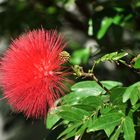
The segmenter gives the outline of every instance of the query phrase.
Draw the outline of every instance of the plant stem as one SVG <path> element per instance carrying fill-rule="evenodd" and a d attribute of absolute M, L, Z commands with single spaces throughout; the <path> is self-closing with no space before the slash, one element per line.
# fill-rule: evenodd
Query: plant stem
<path fill-rule="evenodd" d="M 98 84 L 100 86 L 108 93 L 110 94 L 110 91 L 104 86 L 103 85 L 93 73 L 87 73 L 83 72 L 82 71 L 81 76 L 85 77 L 89 77 L 96 81 Z"/>
<path fill-rule="evenodd" d="M 132 69 L 132 66 L 126 63 L 125 61 L 119 60 L 120 64 L 121 63 L 127 67 L 131 69 Z"/>
<path fill-rule="evenodd" d="M 140 74 L 140 72 L 136 71 L 136 69 L 135 69 L 130 65 L 125 62 L 126 61 L 119 60 L 120 64 L 121 63 L 134 72 L 139 76 Z"/>
<path fill-rule="evenodd" d="M 94 74 L 93 73 L 92 77 L 98 84 L 99 85 L 108 93 L 110 94 L 110 91 L 100 82 Z"/>

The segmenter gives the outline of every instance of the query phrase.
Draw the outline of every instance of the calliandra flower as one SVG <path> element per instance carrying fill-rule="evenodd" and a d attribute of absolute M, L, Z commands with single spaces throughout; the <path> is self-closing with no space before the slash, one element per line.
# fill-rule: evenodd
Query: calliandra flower
<path fill-rule="evenodd" d="M 0 83 L 4 91 L 4 98 L 6 98 L 8 102 L 15 111 L 19 112 L 23 112 L 27 118 L 30 117 L 35 118 L 46 117 L 47 112 L 50 107 L 52 107 L 56 99 L 57 99 L 62 95 L 64 95 L 64 91 L 67 89 L 63 82 L 66 81 L 70 81 L 64 77 L 70 74 L 65 70 L 65 67 L 61 64 L 65 63 L 65 56 L 63 60 L 63 49 L 66 46 L 61 35 L 58 35 L 56 31 L 47 31 L 43 29 L 39 30 L 35 30 L 24 34 L 17 39 L 12 42 L 9 49 L 5 52 L 4 56 L 1 61 L 0 72 Z M 66 54 L 65 50 L 64 54 Z"/>

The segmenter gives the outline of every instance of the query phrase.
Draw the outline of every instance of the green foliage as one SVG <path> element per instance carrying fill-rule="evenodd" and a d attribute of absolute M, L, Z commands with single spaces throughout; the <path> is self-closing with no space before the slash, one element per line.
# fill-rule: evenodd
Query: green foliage
<path fill-rule="evenodd" d="M 67 139 L 74 136 L 78 136 L 81 137 L 85 132 L 89 133 L 90 132 L 94 132 L 102 130 L 104 130 L 107 136 L 112 140 L 116 140 L 121 136 L 120 133 L 124 134 L 124 136 L 125 140 L 129 140 L 129 139 L 133 140 L 135 136 L 135 132 L 134 128 L 133 119 L 125 114 L 126 110 L 126 103 L 123 103 L 123 98 L 130 87 L 126 88 L 120 86 L 122 85 L 118 82 L 110 81 L 101 81 L 104 85 L 104 86 L 110 90 L 111 94 L 110 97 L 107 93 L 101 94 L 101 93 L 105 92 L 96 82 L 92 81 L 82 81 L 84 82 L 75 83 L 77 84 L 73 85 L 71 89 L 73 92 L 65 96 L 61 99 L 60 104 L 55 110 L 55 113 L 50 113 L 48 118 L 47 116 L 47 122 L 52 122 L 47 125 L 47 128 L 51 128 L 53 124 L 55 124 L 61 117 L 63 124 L 67 125 L 67 128 L 60 134 L 59 138 Z M 67 121 L 67 123 L 64 122 Z"/>
<path fill-rule="evenodd" d="M 138 82 L 132 85 L 127 88 L 123 95 L 123 102 L 126 102 L 129 98 L 130 100 L 132 105 L 135 105 L 138 100 L 139 98 L 140 100 L 140 82 Z"/>
<path fill-rule="evenodd" d="M 91 73 L 91 69 L 87 74 L 83 71 L 82 67 L 78 66 L 74 69 L 78 68 L 80 74 L 76 73 L 79 77 L 86 75 L 90 76 L 96 81 L 89 81 L 89 80 L 76 83 L 71 87 L 71 92 L 63 97 L 58 101 L 57 106 L 54 110 L 50 112 L 47 118 L 47 122 L 51 122 L 45 126 L 50 129 L 53 125 L 56 126 L 62 124 L 66 126 L 65 130 L 60 134 L 58 138 L 63 139 L 67 139 L 71 137 L 77 137 L 81 139 L 84 133 L 95 133 L 99 132 L 103 130 L 108 138 L 108 139 L 112 140 L 116 140 L 124 138 L 126 140 L 135 140 L 135 126 L 133 118 L 133 114 L 140 109 L 140 104 L 137 104 L 140 98 L 140 82 L 137 82 L 127 87 L 123 87 L 123 85 L 121 82 L 113 81 L 100 81 Z M 126 63 L 122 58 L 128 54 L 125 52 L 117 53 L 119 52 L 112 52 L 114 53 L 107 54 L 98 59 L 94 61 L 94 65 L 106 61 L 124 62 L 126 65 Z M 128 107 L 129 98 L 131 102 L 131 106 Z"/>
<path fill-rule="evenodd" d="M 135 135 L 134 124 L 132 118 L 131 118 L 128 116 L 126 116 L 123 123 L 124 139 L 127 140 L 135 140 Z"/>
<path fill-rule="evenodd" d="M 96 59 L 95 64 L 97 64 L 101 62 L 108 61 L 117 61 L 124 57 L 125 56 L 129 54 L 125 52 L 117 53 L 119 52 L 112 52 L 114 53 L 107 54 L 103 56 L 97 60 Z"/>

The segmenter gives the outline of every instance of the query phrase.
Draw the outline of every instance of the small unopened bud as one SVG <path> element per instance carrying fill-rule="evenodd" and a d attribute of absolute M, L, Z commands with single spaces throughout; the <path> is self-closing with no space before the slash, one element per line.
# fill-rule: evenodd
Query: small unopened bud
<path fill-rule="evenodd" d="M 59 58 L 61 62 L 65 63 L 69 61 L 70 59 L 70 54 L 68 52 L 64 51 L 63 51 L 59 54 Z"/>

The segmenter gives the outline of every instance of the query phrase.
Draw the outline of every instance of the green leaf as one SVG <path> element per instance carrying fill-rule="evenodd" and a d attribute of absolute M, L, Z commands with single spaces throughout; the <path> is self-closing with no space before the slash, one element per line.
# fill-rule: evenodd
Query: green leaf
<path fill-rule="evenodd" d="M 87 133 L 91 132 L 93 127 L 94 122 L 97 120 L 97 114 L 93 116 L 89 119 L 87 129 Z M 97 113 L 97 112 L 96 111 L 96 113 Z"/>
<path fill-rule="evenodd" d="M 125 102 L 130 99 L 132 105 L 136 104 L 136 103 L 140 97 L 140 82 L 138 82 L 132 85 L 127 88 L 123 95 L 123 102 Z"/>
<path fill-rule="evenodd" d="M 100 112 L 102 115 L 106 115 L 106 114 L 111 112 L 113 110 L 114 112 L 114 108 L 111 107 L 113 106 L 107 106 L 103 107 L 100 111 Z"/>
<path fill-rule="evenodd" d="M 68 105 L 70 104 L 71 105 L 75 104 L 74 105 L 78 103 L 80 100 L 85 98 L 89 96 L 88 94 L 83 93 L 83 92 L 79 94 L 79 92 L 72 92 L 62 97 L 60 101 L 61 105 L 65 104 L 65 105 L 69 104 Z"/>
<path fill-rule="evenodd" d="M 103 38 L 103 37 L 106 33 L 109 28 L 112 24 L 113 23 L 113 19 L 109 17 L 106 17 L 102 20 L 100 29 L 97 35 L 98 40 L 99 39 Z"/>
<path fill-rule="evenodd" d="M 117 129 L 113 135 L 111 136 L 110 140 L 118 140 L 120 134 L 122 130 L 122 125 L 123 124 L 119 125 Z"/>
<path fill-rule="evenodd" d="M 140 103 L 133 105 L 131 109 L 132 114 L 133 113 L 139 109 L 140 107 Z"/>
<path fill-rule="evenodd" d="M 115 128 L 115 126 L 111 126 L 104 129 L 104 130 L 107 136 L 110 137 L 110 136 L 114 130 Z"/>
<path fill-rule="evenodd" d="M 126 140 L 135 140 L 135 135 L 134 124 L 132 118 L 131 119 L 128 115 L 127 118 L 126 116 L 123 124 L 124 138 Z"/>
<path fill-rule="evenodd" d="M 96 59 L 95 64 L 97 64 L 101 62 L 110 61 L 117 61 L 124 57 L 125 56 L 129 54 L 125 52 L 117 53 L 119 52 L 113 52 L 109 54 L 107 54 L 103 56 L 97 60 Z"/>
<path fill-rule="evenodd" d="M 73 124 L 68 125 L 68 127 L 59 135 L 58 139 L 64 136 L 65 136 L 65 139 L 67 139 L 75 135 L 76 132 L 79 126 L 81 126 L 81 123 L 77 123 Z"/>
<path fill-rule="evenodd" d="M 123 15 L 122 14 L 120 15 L 121 14 L 114 16 L 113 21 L 114 24 L 119 25 L 120 25 L 123 18 Z"/>
<path fill-rule="evenodd" d="M 65 120 L 71 121 L 74 122 L 78 122 L 84 119 L 85 117 L 90 115 L 90 113 L 88 111 L 78 108 L 70 106 L 60 106 L 59 108 L 58 106 L 57 113 L 58 115 Z"/>
<path fill-rule="evenodd" d="M 85 121 L 79 129 L 78 127 L 78 131 L 76 133 L 77 137 L 79 135 L 82 135 L 88 126 L 88 122 L 89 123 L 87 120 L 86 123 Z"/>
<path fill-rule="evenodd" d="M 81 49 L 73 52 L 72 56 L 71 54 L 70 63 L 72 63 L 74 65 L 86 64 L 90 55 L 90 49 L 88 48 L 83 48 L 85 49 Z"/>
<path fill-rule="evenodd" d="M 140 89 L 139 91 L 138 87 L 134 87 L 131 94 L 130 99 L 132 105 L 136 104 L 137 100 L 138 101 L 140 94 Z"/>
<path fill-rule="evenodd" d="M 106 88 L 110 90 L 111 89 L 115 87 L 119 87 L 123 85 L 121 84 L 123 83 L 115 81 L 111 81 L 107 80 L 109 81 L 101 81 L 101 82 Z"/>
<path fill-rule="evenodd" d="M 118 105 L 123 104 L 122 100 L 124 92 L 126 91 L 126 88 L 124 87 L 118 87 L 116 88 L 115 88 L 110 91 L 111 93 L 110 100 L 114 105 Z"/>
<path fill-rule="evenodd" d="M 85 98 L 84 98 L 79 101 L 79 103 L 72 105 L 75 107 L 83 109 L 87 111 L 92 111 L 96 110 L 100 107 L 102 106 L 103 102 L 101 96 L 96 97 L 94 96 L 89 96 Z"/>
<path fill-rule="evenodd" d="M 71 89 L 71 90 L 80 94 L 86 94 L 92 96 L 90 95 L 94 96 L 97 96 L 101 94 L 101 92 L 105 91 L 94 81 L 81 81 L 83 82 L 79 82 L 72 86 Z"/>
<path fill-rule="evenodd" d="M 92 96 L 88 96 L 88 97 L 82 100 L 81 103 L 84 105 L 90 105 L 96 107 L 101 106 L 103 102 L 101 98 L 101 96 L 96 96 L 98 97 Z"/>
<path fill-rule="evenodd" d="M 126 90 L 126 88 L 124 87 L 116 87 L 118 88 L 114 88 L 109 92 L 111 92 L 110 101 L 113 105 L 114 106 L 115 104 L 116 108 L 117 108 L 122 111 L 125 112 L 126 110 L 127 104 L 123 103 L 123 95 Z"/>
<path fill-rule="evenodd" d="M 133 66 L 135 69 L 140 69 L 140 58 L 138 58 L 135 62 Z"/>
<path fill-rule="evenodd" d="M 60 120 L 60 116 L 57 115 L 55 111 L 52 111 L 48 113 L 46 121 L 46 128 L 50 129 Z"/>
<path fill-rule="evenodd" d="M 73 105 L 71 106 L 85 110 L 89 112 L 96 110 L 96 106 L 91 104 L 92 105 L 80 104 L 81 103 Z"/>
<path fill-rule="evenodd" d="M 103 130 L 101 129 L 106 130 L 106 128 L 111 128 L 112 129 L 112 127 L 116 128 L 114 127 L 117 126 L 120 122 L 123 116 L 122 113 L 118 112 L 112 112 L 110 113 L 109 113 L 102 115 L 93 122 L 92 126 L 89 131 L 92 131 Z M 111 130 L 109 130 L 111 131 L 113 130 Z"/>
<path fill-rule="evenodd" d="M 81 81 L 83 82 L 79 82 L 72 86 L 71 89 L 71 90 L 80 94 L 86 94 L 90 96 L 97 96 L 106 91 L 101 87 L 94 81 Z M 120 82 L 112 81 L 101 81 L 101 82 L 104 86 L 110 90 L 110 89 L 115 87 L 117 86 L 121 86 L 122 84 Z"/>

